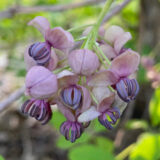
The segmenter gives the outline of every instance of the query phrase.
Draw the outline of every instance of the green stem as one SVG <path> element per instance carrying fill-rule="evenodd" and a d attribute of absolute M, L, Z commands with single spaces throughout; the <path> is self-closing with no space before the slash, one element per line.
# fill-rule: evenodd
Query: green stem
<path fill-rule="evenodd" d="M 77 41 L 75 42 L 85 40 L 87 37 L 82 37 L 74 40 Z"/>
<path fill-rule="evenodd" d="M 110 66 L 111 64 L 111 62 L 110 61 L 103 52 L 99 46 L 95 43 L 95 46 L 96 48 L 104 59 Z"/>
<path fill-rule="evenodd" d="M 63 71 L 64 70 L 69 70 L 70 68 L 70 66 L 65 66 L 65 67 L 57 69 L 52 72 L 55 74 L 57 74 Z"/>
<path fill-rule="evenodd" d="M 99 104 L 96 98 L 92 92 L 90 90 L 90 94 L 94 102 L 98 105 Z"/>
<path fill-rule="evenodd" d="M 93 46 L 96 41 L 96 40 L 98 33 L 99 28 L 104 18 L 104 17 L 109 10 L 109 9 L 111 5 L 114 0 L 107 0 L 104 6 L 104 7 L 101 12 L 98 19 L 96 24 L 95 24 L 90 32 L 87 37 L 87 38 L 82 45 L 81 48 L 85 48 L 92 49 Z"/>
<path fill-rule="evenodd" d="M 95 24 L 87 24 L 89 25 L 84 25 L 76 27 L 71 28 L 68 30 L 66 31 L 70 32 L 73 32 L 83 30 L 83 29 L 94 25 Z"/>
<path fill-rule="evenodd" d="M 96 47 L 94 45 L 94 50 L 98 58 L 102 64 L 105 69 L 109 69 L 108 68 L 106 65 L 106 64 L 103 59 L 99 54 L 97 51 Z"/>
<path fill-rule="evenodd" d="M 130 145 L 121 152 L 116 156 L 116 160 L 124 160 L 129 154 L 133 149 L 135 147 L 135 143 L 134 143 Z"/>

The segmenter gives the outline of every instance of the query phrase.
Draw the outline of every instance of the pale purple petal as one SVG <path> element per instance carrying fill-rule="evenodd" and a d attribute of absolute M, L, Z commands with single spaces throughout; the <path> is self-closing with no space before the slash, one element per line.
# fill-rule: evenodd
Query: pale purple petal
<path fill-rule="evenodd" d="M 71 47 L 73 47 L 74 40 L 71 34 L 63 29 L 64 28 L 59 27 L 55 27 L 55 28 L 47 30 L 45 37 L 46 41 L 55 48 L 59 49 L 65 52 L 68 52 Z"/>
<path fill-rule="evenodd" d="M 52 96 L 56 92 L 58 88 L 57 84 L 57 80 L 56 75 L 55 75 L 47 69 L 41 66 L 33 66 L 29 71 L 26 76 L 26 91 L 28 95 L 34 98 L 40 98 L 38 99 L 44 98 L 48 98 Z"/>
<path fill-rule="evenodd" d="M 112 62 L 110 68 L 111 71 L 120 78 L 121 77 L 126 77 L 135 72 L 138 68 L 138 66 L 140 62 L 140 57 L 138 53 L 133 51 L 130 49 L 127 50 L 122 54 L 115 58 Z"/>
<path fill-rule="evenodd" d="M 125 33 L 123 29 L 121 27 L 114 25 L 110 26 L 106 31 L 105 35 L 105 39 L 111 43 L 112 44 L 114 44 L 115 40 L 121 35 L 124 33 Z"/>
<path fill-rule="evenodd" d="M 88 79 L 88 83 L 87 84 L 92 87 L 105 87 L 109 85 L 115 84 L 118 80 L 118 76 L 117 78 L 116 75 L 112 72 L 108 70 L 106 71 L 101 71 L 92 76 Z"/>
<path fill-rule="evenodd" d="M 57 66 L 58 62 L 58 58 L 56 54 L 52 48 L 51 52 L 51 56 L 48 64 L 46 67 L 50 70 L 53 71 Z"/>
<path fill-rule="evenodd" d="M 90 50 L 86 49 L 77 49 L 79 50 L 75 50 L 70 53 L 69 56 L 68 62 L 70 66 L 74 72 L 74 73 L 82 75 L 89 76 L 95 72 L 99 66 L 99 62 L 98 58 L 96 54 Z"/>
<path fill-rule="evenodd" d="M 57 102 L 58 108 L 60 111 L 67 119 L 68 120 L 73 122 L 76 121 L 76 118 L 71 109 L 65 106 L 60 102 L 59 101 Z"/>
<path fill-rule="evenodd" d="M 90 107 L 91 103 L 91 99 L 90 94 L 87 88 L 86 88 L 82 86 L 78 86 L 81 88 L 82 92 L 82 106 L 80 110 L 81 113 L 88 109 Z"/>
<path fill-rule="evenodd" d="M 94 96 L 99 103 L 105 98 L 110 96 L 112 93 L 108 87 L 107 86 L 105 87 L 93 87 L 92 92 Z"/>
<path fill-rule="evenodd" d="M 109 60 L 113 60 L 117 55 L 113 47 L 108 44 L 103 44 L 105 45 L 101 45 L 100 47 L 105 55 L 106 55 Z"/>
<path fill-rule="evenodd" d="M 128 103 L 127 103 L 120 99 L 120 97 L 116 94 L 114 102 L 112 106 L 115 107 L 117 107 L 120 111 L 121 115 L 126 108 Z"/>
<path fill-rule="evenodd" d="M 120 52 L 122 48 L 132 37 L 130 33 L 129 32 L 125 32 L 125 33 L 121 35 L 116 39 L 114 44 L 114 48 L 116 52 L 116 53 L 120 53 Z"/>
<path fill-rule="evenodd" d="M 98 106 L 97 111 L 102 112 L 100 113 L 104 112 L 109 108 L 111 108 L 111 106 L 113 103 L 115 98 L 115 94 L 113 93 L 112 92 L 110 96 L 103 99 Z"/>
<path fill-rule="evenodd" d="M 83 122 L 88 122 L 96 118 L 101 115 L 101 113 L 97 111 L 95 106 L 91 106 L 91 108 L 90 108 L 81 114 L 78 118 L 78 122 L 82 123 Z"/>
<path fill-rule="evenodd" d="M 35 60 L 31 57 L 29 55 L 28 51 L 29 47 L 28 46 L 24 53 L 24 60 L 26 67 L 26 69 L 27 71 L 34 66 L 38 65 L 37 64 Z M 29 46 L 30 46 L 30 45 L 29 44 Z"/>
<path fill-rule="evenodd" d="M 59 83 L 60 88 L 68 87 L 68 86 L 77 84 L 79 80 L 78 76 L 73 74 L 73 73 L 67 70 L 65 70 L 61 72 L 57 75 L 58 81 L 58 85 Z"/>
<path fill-rule="evenodd" d="M 45 36 L 45 32 L 50 28 L 50 24 L 47 19 L 41 16 L 38 16 L 36 17 L 27 24 L 30 25 L 31 25 L 38 29 L 43 35 L 44 36 Z"/>

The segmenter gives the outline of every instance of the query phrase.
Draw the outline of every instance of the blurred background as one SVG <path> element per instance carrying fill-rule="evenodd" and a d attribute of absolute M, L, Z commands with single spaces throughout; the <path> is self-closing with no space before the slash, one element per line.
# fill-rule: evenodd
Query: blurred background
<path fill-rule="evenodd" d="M 130 31 L 133 37 L 126 45 L 140 53 L 142 62 L 139 70 L 137 74 L 137 78 L 140 85 L 140 92 L 135 101 L 129 104 L 118 124 L 112 131 L 108 131 L 95 120 L 80 138 L 73 144 L 67 141 L 59 132 L 59 126 L 65 119 L 62 114 L 55 110 L 51 121 L 47 125 L 43 126 L 31 118 L 24 117 L 20 111 L 20 107 L 26 98 L 23 94 L 23 86 L 26 73 L 23 55 L 27 45 L 36 41 L 43 41 L 41 34 L 35 28 L 26 25 L 30 20 L 39 15 L 47 18 L 53 27 L 57 26 L 61 26 L 66 30 L 80 25 L 91 24 L 95 22 L 104 4 L 105 0 L 0 0 L 0 113 L 0 160 L 91 160 L 160 160 L 160 78 L 160 0 L 115 0 L 111 9 L 117 11 L 103 24 L 106 28 L 112 24 L 119 25 L 127 31 Z M 83 32 L 72 32 L 74 38 L 78 38 Z"/>

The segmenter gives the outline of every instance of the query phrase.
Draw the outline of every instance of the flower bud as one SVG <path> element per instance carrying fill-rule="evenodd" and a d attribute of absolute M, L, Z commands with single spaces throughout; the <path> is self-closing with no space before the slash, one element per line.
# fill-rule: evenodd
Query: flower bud
<path fill-rule="evenodd" d="M 48 102 L 44 100 L 38 100 L 33 99 L 25 101 L 21 108 L 22 113 L 35 118 L 37 120 L 41 122 L 42 125 L 43 123 L 43 125 L 47 123 L 51 118 L 52 117 L 52 113 L 51 108 L 49 102 Z"/>
<path fill-rule="evenodd" d="M 127 78 L 124 78 L 120 80 L 116 85 L 116 89 L 119 96 L 122 100 L 126 102 L 130 102 L 130 101 L 134 100 L 137 95 L 139 91 L 139 85 L 136 79 L 131 79 L 131 80 Z"/>
<path fill-rule="evenodd" d="M 71 86 L 67 88 L 66 88 L 61 91 L 61 98 L 63 103 L 72 109 L 75 110 L 79 107 L 80 107 L 82 99 L 82 94 L 80 89 L 75 86 Z"/>
<path fill-rule="evenodd" d="M 28 52 L 30 57 L 31 57 L 36 61 L 37 65 L 43 65 L 43 66 L 48 63 L 51 56 L 51 49 L 49 45 L 45 42 L 37 42 L 33 44 L 32 44 L 29 49 Z"/>
<path fill-rule="evenodd" d="M 27 74 L 26 79 L 26 91 L 27 95 L 31 96 L 31 97 L 39 99 L 48 98 L 52 96 L 56 92 L 58 88 L 57 84 L 57 80 L 56 75 L 55 76 L 52 72 L 45 68 L 41 66 L 35 66 L 31 68 Z"/>
<path fill-rule="evenodd" d="M 92 75 L 97 69 L 99 66 L 99 61 L 97 55 L 93 52 L 87 49 L 78 49 L 80 50 L 75 50 L 70 53 L 69 56 L 68 62 L 73 71 L 77 74 L 88 76 Z"/>

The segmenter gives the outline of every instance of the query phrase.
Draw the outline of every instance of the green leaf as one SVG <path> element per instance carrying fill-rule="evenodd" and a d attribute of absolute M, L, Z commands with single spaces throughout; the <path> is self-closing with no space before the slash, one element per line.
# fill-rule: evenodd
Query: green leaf
<path fill-rule="evenodd" d="M 114 160 L 114 156 L 109 152 L 107 151 L 109 150 L 104 150 L 97 146 L 92 145 L 88 144 L 84 144 L 86 145 L 81 145 L 78 147 L 76 147 L 71 150 L 70 149 L 69 156 L 69 160 Z"/>
<path fill-rule="evenodd" d="M 151 118 L 151 121 L 154 126 L 156 126 L 160 124 L 160 88 L 157 88 L 155 91 L 155 92 L 150 102 L 150 106 L 149 110 Z"/>
<path fill-rule="evenodd" d="M 56 128 L 58 131 L 62 123 L 66 120 L 64 116 L 62 115 L 64 114 L 59 113 L 61 112 L 56 111 L 52 113 L 54 114 L 53 115 L 52 118 L 50 122 L 53 126 L 55 128 Z"/>
<path fill-rule="evenodd" d="M 5 160 L 1 155 L 0 156 L 0 160 Z"/>
<path fill-rule="evenodd" d="M 107 138 L 103 137 L 98 137 L 94 140 L 96 141 L 96 145 L 103 150 L 104 150 L 112 153 L 114 148 L 113 143 L 112 141 Z"/>
<path fill-rule="evenodd" d="M 130 160 L 159 160 L 160 158 L 160 134 L 156 134 L 146 133 L 142 135 L 141 135 L 136 145 L 130 154 L 129 159 Z"/>

